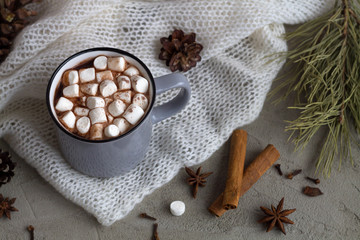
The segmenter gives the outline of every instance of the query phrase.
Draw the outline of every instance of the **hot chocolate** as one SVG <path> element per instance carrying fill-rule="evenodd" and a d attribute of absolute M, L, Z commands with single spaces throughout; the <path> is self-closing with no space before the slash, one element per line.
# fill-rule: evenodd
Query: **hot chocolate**
<path fill-rule="evenodd" d="M 101 140 L 114 138 L 125 133 L 138 124 L 145 114 L 148 109 L 150 99 L 149 96 L 149 82 L 136 67 L 128 63 L 124 57 L 116 57 L 98 56 L 81 63 L 75 67 L 64 72 L 55 94 L 54 104 L 57 116 L 62 125 L 70 132 L 86 139 L 95 140 Z"/>

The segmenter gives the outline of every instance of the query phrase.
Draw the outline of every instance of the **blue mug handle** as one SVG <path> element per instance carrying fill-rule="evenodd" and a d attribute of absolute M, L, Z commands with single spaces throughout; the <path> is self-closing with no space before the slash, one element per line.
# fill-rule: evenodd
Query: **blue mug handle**
<path fill-rule="evenodd" d="M 191 91 L 190 85 L 187 79 L 183 74 L 179 73 L 174 73 L 155 78 L 154 80 L 156 88 L 156 95 L 160 94 L 174 88 L 181 88 L 180 92 L 170 101 L 158 106 L 154 107 L 152 114 L 152 123 L 155 124 L 177 113 L 183 109 L 186 105 L 190 99 Z"/>

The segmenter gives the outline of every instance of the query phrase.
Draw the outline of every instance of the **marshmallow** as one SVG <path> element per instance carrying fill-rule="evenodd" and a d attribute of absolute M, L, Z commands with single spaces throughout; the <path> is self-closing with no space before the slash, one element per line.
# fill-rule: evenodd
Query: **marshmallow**
<path fill-rule="evenodd" d="M 114 95 L 114 99 L 119 99 L 123 101 L 128 104 L 131 103 L 131 99 L 132 91 L 128 90 L 130 91 L 124 91 L 115 93 Z"/>
<path fill-rule="evenodd" d="M 94 94 L 95 96 L 98 90 L 98 84 L 94 83 L 89 83 L 91 84 L 84 84 L 80 86 L 82 87 L 80 87 L 82 92 L 86 94 L 94 96 Z"/>
<path fill-rule="evenodd" d="M 97 82 L 100 82 L 104 80 L 113 80 L 113 76 L 111 71 L 107 70 L 108 71 L 104 71 L 96 73 L 96 78 Z"/>
<path fill-rule="evenodd" d="M 105 135 L 105 136 L 109 137 L 109 138 L 118 136 L 120 132 L 118 127 L 116 125 L 112 124 L 110 125 L 108 125 L 105 129 L 104 131 Z"/>
<path fill-rule="evenodd" d="M 79 72 L 80 78 L 80 82 L 85 83 L 85 82 L 89 82 L 95 80 L 95 69 L 93 68 L 87 68 L 85 69 L 80 69 Z"/>
<path fill-rule="evenodd" d="M 146 96 L 140 93 L 136 94 L 135 94 L 133 98 L 132 103 L 139 106 L 144 110 L 145 110 L 148 105 L 148 100 Z"/>
<path fill-rule="evenodd" d="M 80 134 L 85 134 L 89 131 L 91 123 L 90 125 L 90 119 L 87 117 L 81 117 L 81 118 L 77 120 L 76 125 L 76 127 Z"/>
<path fill-rule="evenodd" d="M 95 124 L 91 126 L 90 131 L 90 139 L 93 140 L 99 140 L 103 139 L 103 125 L 101 124 Z"/>
<path fill-rule="evenodd" d="M 74 70 L 68 70 L 70 71 L 66 71 L 64 74 L 63 82 L 65 86 L 66 86 L 78 83 L 79 82 L 79 78 L 78 71 Z"/>
<path fill-rule="evenodd" d="M 107 113 L 107 118 L 109 123 L 112 123 L 114 118 L 113 117 L 111 114 Z"/>
<path fill-rule="evenodd" d="M 63 89 L 63 95 L 66 97 L 70 97 L 70 98 L 74 97 L 78 97 L 79 95 L 79 86 L 78 84 L 75 84 L 68 86 Z"/>
<path fill-rule="evenodd" d="M 144 93 L 147 92 L 148 88 L 148 81 L 144 78 L 140 76 L 136 75 L 132 77 L 131 76 L 132 85 L 133 89 L 138 92 L 140 93 Z"/>
<path fill-rule="evenodd" d="M 185 211 L 185 206 L 184 202 L 180 201 L 173 201 L 170 205 L 170 209 L 171 213 L 175 216 L 181 216 Z"/>
<path fill-rule="evenodd" d="M 103 97 L 107 97 L 112 95 L 113 94 L 117 91 L 117 87 L 114 81 L 109 80 L 105 80 L 101 82 L 100 87 L 100 93 L 101 93 Z"/>
<path fill-rule="evenodd" d="M 104 99 L 105 103 L 105 106 L 107 106 L 114 100 L 110 98 L 106 98 Z"/>
<path fill-rule="evenodd" d="M 119 76 L 118 78 L 117 76 L 118 87 L 119 85 L 119 90 L 126 90 L 131 89 L 131 82 L 129 78 L 130 77 L 124 76 Z"/>
<path fill-rule="evenodd" d="M 79 116 L 87 116 L 89 112 L 89 109 L 80 107 L 75 107 L 74 109 L 74 113 Z"/>
<path fill-rule="evenodd" d="M 139 70 L 135 67 L 132 66 L 128 68 L 124 71 L 124 74 L 130 76 L 130 77 L 135 75 L 139 75 Z"/>
<path fill-rule="evenodd" d="M 103 108 L 94 108 L 96 109 L 92 109 L 89 113 L 89 116 L 92 124 L 101 123 L 107 122 L 107 119 L 105 111 Z"/>
<path fill-rule="evenodd" d="M 101 107 L 99 108 L 105 107 L 105 102 L 103 98 L 99 97 L 88 97 L 86 103 L 87 103 L 87 107 L 90 109 L 98 108 Z"/>
<path fill-rule="evenodd" d="M 107 57 L 103 56 L 100 56 L 96 58 L 95 59 L 93 63 L 95 68 L 99 70 L 105 70 L 107 67 Z"/>
<path fill-rule="evenodd" d="M 120 134 L 123 134 L 130 126 L 130 124 L 123 118 L 116 118 L 115 120 L 114 118 L 113 124 L 117 126 L 119 128 Z"/>
<path fill-rule="evenodd" d="M 55 109 L 61 112 L 68 111 L 72 109 L 73 108 L 73 104 L 70 100 L 66 99 L 68 98 L 60 97 L 55 107 Z"/>
<path fill-rule="evenodd" d="M 125 57 L 111 57 L 113 58 L 108 58 L 108 67 L 109 69 L 114 71 L 123 72 L 125 69 L 126 62 L 124 58 Z"/>
<path fill-rule="evenodd" d="M 123 116 L 127 121 L 133 125 L 135 125 L 141 118 L 144 114 L 144 110 L 140 107 L 134 104 L 131 104 L 126 110 Z"/>
<path fill-rule="evenodd" d="M 76 117 L 72 111 L 69 111 L 65 113 L 61 118 L 62 123 L 67 127 L 71 129 L 73 129 L 75 125 Z"/>
<path fill-rule="evenodd" d="M 85 96 L 81 97 L 80 97 L 77 102 L 78 102 L 79 105 L 86 107 L 86 103 L 87 97 Z"/>
<path fill-rule="evenodd" d="M 119 116 L 124 112 L 126 108 L 126 104 L 122 101 L 120 100 L 116 100 L 114 101 L 108 106 L 108 110 L 111 115 L 115 117 Z"/>

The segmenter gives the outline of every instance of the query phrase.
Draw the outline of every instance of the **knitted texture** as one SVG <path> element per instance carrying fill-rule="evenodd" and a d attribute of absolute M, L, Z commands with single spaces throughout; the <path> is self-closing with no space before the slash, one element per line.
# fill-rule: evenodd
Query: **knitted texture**
<path fill-rule="evenodd" d="M 182 167 L 201 163 L 205 160 L 224 143 L 234 129 L 250 123 L 259 115 L 272 81 L 284 62 L 275 62 L 264 64 L 267 60 L 265 56 L 277 52 L 287 50 L 286 42 L 279 37 L 284 33 L 284 23 L 293 24 L 300 23 L 320 15 L 332 7 L 333 0 L 277 0 L 259 1 L 249 0 L 235 1 L 213 0 L 173 1 L 112 1 L 78 0 L 70 1 L 46 0 L 39 4 L 31 5 L 39 13 L 31 25 L 27 26 L 16 39 L 12 52 L 0 66 L 0 137 L 4 138 L 21 157 L 32 166 L 59 192 L 94 215 L 102 225 L 110 225 L 125 216 L 146 196 L 172 179 Z M 203 45 L 202 60 L 197 66 L 186 73 L 192 88 L 192 95 L 188 106 L 180 113 L 155 125 L 153 129 L 153 135 L 147 155 L 138 166 L 126 175 L 109 179 L 92 178 L 73 170 L 61 156 L 55 134 L 55 126 L 47 111 L 45 100 L 46 87 L 51 74 L 62 61 L 76 52 L 93 47 L 113 47 L 128 51 L 139 57 L 149 68 L 155 77 L 170 73 L 163 61 L 157 59 L 161 47 L 159 39 L 170 34 L 175 28 L 182 29 L 186 33 L 197 32 L 197 41 Z M 175 95 L 176 90 L 158 96 L 157 105 L 167 101 Z"/>

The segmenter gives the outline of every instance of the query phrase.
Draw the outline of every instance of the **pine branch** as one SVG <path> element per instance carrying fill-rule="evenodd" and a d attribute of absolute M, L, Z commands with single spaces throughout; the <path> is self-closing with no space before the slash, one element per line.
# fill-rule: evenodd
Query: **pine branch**
<path fill-rule="evenodd" d="M 350 128 L 355 127 L 358 134 L 360 129 L 360 41 L 359 0 L 342 0 L 340 4 L 336 4 L 330 12 L 318 18 L 303 24 L 293 32 L 287 34 L 286 39 L 294 45 L 295 49 L 280 54 L 282 58 L 287 58 L 287 65 L 292 66 L 293 72 L 280 77 L 283 82 L 269 94 L 272 98 L 283 89 L 287 90 L 283 97 L 279 98 L 277 102 L 286 98 L 295 91 L 297 97 L 294 105 L 291 109 L 301 110 L 299 118 L 289 122 L 286 130 L 291 132 L 291 137 L 296 146 L 295 150 L 304 149 L 321 127 L 327 129 L 327 136 L 324 140 L 316 165 L 318 171 L 330 176 L 333 163 L 337 161 L 340 169 L 343 159 L 350 157 L 352 164 L 351 146 L 352 142 L 359 144 L 358 140 L 350 134 Z"/>

